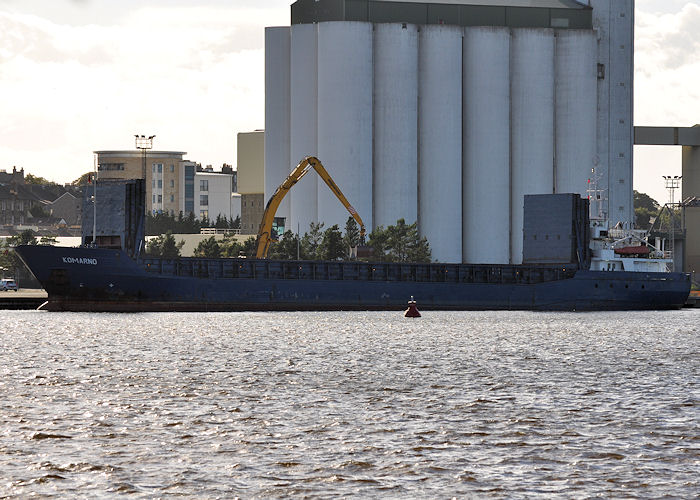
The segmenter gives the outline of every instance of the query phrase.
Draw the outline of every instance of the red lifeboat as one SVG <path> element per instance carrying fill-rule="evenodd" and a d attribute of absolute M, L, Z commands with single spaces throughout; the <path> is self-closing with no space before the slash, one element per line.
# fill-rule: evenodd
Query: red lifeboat
<path fill-rule="evenodd" d="M 649 255 L 650 251 L 649 247 L 642 245 L 640 246 L 630 246 L 618 248 L 614 249 L 615 254 L 620 255 Z"/>
<path fill-rule="evenodd" d="M 408 308 L 406 309 L 404 313 L 404 317 L 416 318 L 421 317 L 421 315 L 417 308 L 416 303 L 416 302 L 413 297 L 412 295 L 408 303 Z"/>

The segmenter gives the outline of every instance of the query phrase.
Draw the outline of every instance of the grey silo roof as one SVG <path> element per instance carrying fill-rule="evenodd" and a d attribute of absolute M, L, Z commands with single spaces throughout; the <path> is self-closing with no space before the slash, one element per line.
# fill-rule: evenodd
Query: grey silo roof
<path fill-rule="evenodd" d="M 497 26 L 547 28 L 592 29 L 592 7 L 574 0 L 365 0 L 297 0 L 291 7 L 291 24 L 302 24 L 333 21 L 355 21 L 379 23 L 441 24 L 465 26 Z"/>

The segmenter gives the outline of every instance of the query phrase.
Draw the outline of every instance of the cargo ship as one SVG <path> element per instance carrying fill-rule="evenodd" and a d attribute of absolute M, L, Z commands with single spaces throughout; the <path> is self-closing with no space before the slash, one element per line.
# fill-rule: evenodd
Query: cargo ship
<path fill-rule="evenodd" d="M 143 254 L 143 180 L 103 182 L 100 198 L 110 208 L 98 222 L 96 211 L 91 218 L 88 201 L 84 201 L 83 246 L 74 248 L 32 245 L 16 247 L 16 252 L 49 295 L 41 309 L 53 311 L 290 311 L 313 310 L 402 310 L 413 296 L 422 310 L 512 310 L 573 311 L 679 309 L 686 303 L 691 287 L 690 274 L 665 271 L 669 263 L 636 236 L 621 237 L 599 221 L 590 222 L 588 201 L 574 194 L 526 195 L 524 201 L 523 264 L 399 263 L 352 261 L 305 261 L 263 259 L 270 244 L 271 221 L 281 196 L 313 166 L 324 178 L 321 163 L 310 157 L 312 161 L 300 166 L 270 199 L 258 236 L 258 258 L 155 258 Z M 330 178 L 324 180 L 365 231 L 361 219 Z"/>
<path fill-rule="evenodd" d="M 41 309 L 56 311 L 261 311 L 336 310 L 402 310 L 412 295 L 421 309 L 448 310 L 523 310 L 568 311 L 676 309 L 684 305 L 690 290 L 690 276 L 680 273 L 581 270 L 574 266 L 487 265 L 317 261 L 287 261 L 260 259 L 227 259 L 183 258 L 170 260 L 144 257 L 135 260 L 122 250 L 94 248 L 67 248 L 31 245 L 19 247 L 15 250 L 48 293 L 48 300 Z"/>

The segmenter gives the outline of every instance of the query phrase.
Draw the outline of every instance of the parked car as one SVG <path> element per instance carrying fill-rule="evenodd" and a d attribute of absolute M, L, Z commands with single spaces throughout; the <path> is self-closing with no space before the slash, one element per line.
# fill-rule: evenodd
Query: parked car
<path fill-rule="evenodd" d="M 9 290 L 18 291 L 18 287 L 14 279 L 4 279 L 0 280 L 0 291 L 7 291 Z"/>

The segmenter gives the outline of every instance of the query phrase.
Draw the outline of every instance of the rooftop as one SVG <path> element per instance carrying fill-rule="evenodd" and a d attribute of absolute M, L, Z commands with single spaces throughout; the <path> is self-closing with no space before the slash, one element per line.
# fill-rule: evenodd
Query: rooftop
<path fill-rule="evenodd" d="M 305 24 L 335 21 L 354 21 L 378 23 L 407 23 L 420 25 L 431 24 L 442 24 L 462 26 L 493 26 L 551 28 L 592 29 L 592 8 L 584 3 L 572 0 L 363 0 L 297 0 L 291 7 L 291 24 Z"/>
<path fill-rule="evenodd" d="M 137 157 L 141 158 L 143 154 L 142 150 L 105 150 L 101 151 L 93 151 L 93 153 L 104 157 L 110 156 L 113 157 L 121 157 L 126 158 Z M 187 154 L 186 152 L 172 151 L 168 151 L 146 150 L 148 157 L 168 158 L 175 158 L 182 159 L 183 156 Z"/>
<path fill-rule="evenodd" d="M 372 0 L 377 3 L 407 3 L 430 4 L 459 5 L 496 6 L 513 7 L 526 7 L 580 9 L 588 7 L 585 3 L 574 1 L 576 0 Z"/>

